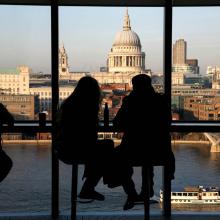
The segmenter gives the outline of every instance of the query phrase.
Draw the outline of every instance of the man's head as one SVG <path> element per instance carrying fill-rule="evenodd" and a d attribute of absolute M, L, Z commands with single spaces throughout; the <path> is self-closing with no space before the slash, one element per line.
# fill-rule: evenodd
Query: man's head
<path fill-rule="evenodd" d="M 139 74 L 135 76 L 132 79 L 133 90 L 136 91 L 149 91 L 153 90 L 153 88 L 151 84 L 151 80 L 150 76 L 149 76 L 145 74 Z"/>

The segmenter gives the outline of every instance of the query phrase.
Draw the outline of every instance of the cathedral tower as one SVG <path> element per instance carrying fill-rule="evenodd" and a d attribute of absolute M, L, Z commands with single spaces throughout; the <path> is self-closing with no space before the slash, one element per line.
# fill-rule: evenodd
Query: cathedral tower
<path fill-rule="evenodd" d="M 64 76 L 69 75 L 68 59 L 68 57 L 66 51 L 64 47 L 64 46 L 63 44 L 59 50 L 59 75 L 60 77 Z"/>

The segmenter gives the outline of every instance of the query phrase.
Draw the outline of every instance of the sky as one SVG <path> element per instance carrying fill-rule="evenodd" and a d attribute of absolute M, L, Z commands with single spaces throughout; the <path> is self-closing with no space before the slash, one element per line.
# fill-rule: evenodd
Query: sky
<path fill-rule="evenodd" d="M 107 56 L 113 44 L 116 33 L 122 31 L 123 21 L 125 11 L 125 7 L 59 7 L 59 42 L 65 46 L 68 55 L 70 71 L 99 71 L 100 66 L 106 66 Z M 20 65 L 26 65 L 30 67 L 33 72 L 39 72 L 50 73 L 51 58 L 50 51 L 51 41 L 50 8 L 46 6 L 0 6 L 0 25 L 1 29 L 0 42 L 1 53 L 0 60 L 0 68 L 14 68 Z M 187 43 L 187 59 L 193 58 L 198 59 L 202 75 L 205 72 L 208 65 L 220 66 L 220 7 L 196 7 L 192 8 L 186 7 L 173 8 L 173 43 L 178 39 L 183 38 Z M 130 17 L 132 30 L 136 32 L 141 40 L 142 50 L 146 54 L 145 63 L 146 68 L 150 69 L 154 72 L 163 72 L 163 14 L 163 8 L 155 7 L 157 8 L 129 7 L 128 10 Z"/>

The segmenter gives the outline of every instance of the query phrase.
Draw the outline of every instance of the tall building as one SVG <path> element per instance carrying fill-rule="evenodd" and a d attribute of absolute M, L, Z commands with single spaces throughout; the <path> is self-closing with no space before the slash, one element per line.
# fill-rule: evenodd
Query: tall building
<path fill-rule="evenodd" d="M 115 37 L 113 45 L 109 54 L 108 55 L 107 63 L 108 67 L 108 72 L 116 73 L 119 72 L 131 72 L 140 73 L 145 71 L 145 53 L 141 51 L 142 48 L 141 43 L 139 37 L 131 28 L 130 20 L 128 12 L 128 9 L 126 9 L 126 13 L 124 18 L 123 31 L 118 32 Z"/>
<path fill-rule="evenodd" d="M 199 71 L 198 60 L 196 59 L 187 59 L 187 42 L 182 39 L 178 39 L 173 46 L 173 56 L 172 75 L 172 84 L 175 85 L 187 84 L 188 83 L 200 82 L 201 76 L 199 76 Z"/>
<path fill-rule="evenodd" d="M 186 64 L 187 50 L 187 45 L 186 41 L 183 40 L 185 39 L 180 39 L 178 40 L 177 40 L 173 46 L 173 65 L 181 65 Z"/>

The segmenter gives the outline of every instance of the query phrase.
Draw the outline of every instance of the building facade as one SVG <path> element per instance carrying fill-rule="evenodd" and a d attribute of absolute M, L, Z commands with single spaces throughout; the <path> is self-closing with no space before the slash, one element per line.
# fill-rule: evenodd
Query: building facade
<path fill-rule="evenodd" d="M 49 115 L 48 117 L 51 118 L 52 102 L 52 91 L 51 86 L 42 86 L 40 87 L 34 87 L 30 88 L 30 94 L 35 96 L 39 97 L 40 112 L 41 111 L 47 111 Z M 71 85 L 68 85 L 64 86 L 60 86 L 59 89 L 59 103 L 60 103 L 65 99 L 74 91 L 75 87 L 76 86 Z"/>
<path fill-rule="evenodd" d="M 6 94 L 1 94 L 0 97 L 0 103 L 2 103 L 14 117 L 17 120 L 32 120 L 36 119 L 37 115 L 39 111 L 39 100 L 37 96 L 31 95 L 24 95 Z"/>
<path fill-rule="evenodd" d="M 15 69 L 0 69 L 0 87 L 1 93 L 8 94 L 29 94 L 29 68 L 25 66 L 21 66 Z"/>
<path fill-rule="evenodd" d="M 186 64 L 187 50 L 187 45 L 186 41 L 183 40 L 185 39 L 180 39 L 178 40 L 177 40 L 173 46 L 173 65 L 181 65 Z"/>
<path fill-rule="evenodd" d="M 220 120 L 220 97 L 218 96 L 208 96 L 206 97 L 185 97 L 184 100 L 184 109 L 185 119 L 188 120 Z"/>

